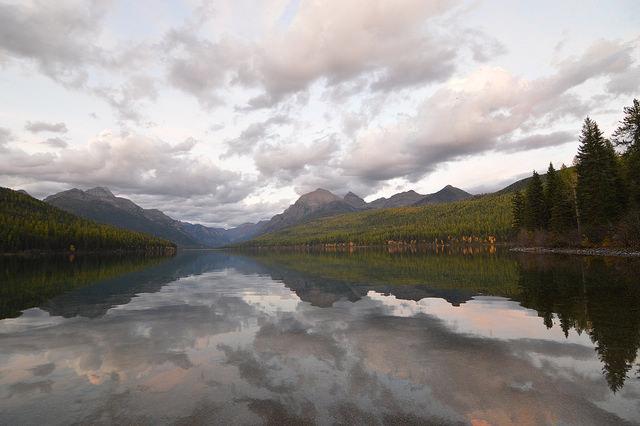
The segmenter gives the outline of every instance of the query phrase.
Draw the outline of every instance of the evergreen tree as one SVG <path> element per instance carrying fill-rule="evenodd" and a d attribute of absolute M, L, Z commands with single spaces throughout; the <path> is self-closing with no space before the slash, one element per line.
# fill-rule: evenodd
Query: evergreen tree
<path fill-rule="evenodd" d="M 557 173 L 556 191 L 553 200 L 552 207 L 549 213 L 549 227 L 553 232 L 561 233 L 572 230 L 576 228 L 576 220 L 573 190 L 571 180 L 571 171 L 563 165 L 559 173 Z"/>
<path fill-rule="evenodd" d="M 547 217 L 545 218 L 548 225 L 549 223 L 551 214 L 557 201 L 558 196 L 559 182 L 559 177 L 552 163 L 550 163 L 547 171 L 546 178 L 546 183 L 544 191 Z"/>
<path fill-rule="evenodd" d="M 525 201 L 523 196 L 520 191 L 516 191 L 513 198 L 512 204 L 513 222 L 512 224 L 514 229 L 517 230 L 521 229 L 524 225 L 524 211 L 525 205 L 524 207 Z"/>
<path fill-rule="evenodd" d="M 603 173 L 603 179 L 606 179 L 606 186 L 611 190 L 607 193 L 606 208 L 606 213 L 610 221 L 615 221 L 621 217 L 626 209 L 628 193 L 622 171 L 623 168 L 619 157 L 615 151 L 613 145 L 609 140 L 605 140 L 603 154 L 603 163 L 601 170 Z"/>
<path fill-rule="evenodd" d="M 611 160 L 611 151 L 596 123 L 587 117 L 584 123 L 581 134 L 576 167 L 578 179 L 576 189 L 579 216 L 584 232 L 589 238 L 597 240 L 603 237 L 612 224 L 610 213 L 619 206 L 611 206 L 612 200 L 618 198 L 611 194 L 617 194 L 617 190 L 614 186 L 616 179 L 611 177 L 618 172 L 615 168 L 615 164 Z"/>
<path fill-rule="evenodd" d="M 538 173 L 534 171 L 532 177 L 527 186 L 525 196 L 525 205 L 524 222 L 526 229 L 531 230 L 544 229 L 547 224 L 547 215 L 544 191 L 542 181 Z"/>
<path fill-rule="evenodd" d="M 623 110 L 625 115 L 623 119 L 619 124 L 619 126 L 615 131 L 612 138 L 616 145 L 621 145 L 630 148 L 640 149 L 640 103 L 637 99 L 633 99 L 633 106 L 624 108 Z"/>
<path fill-rule="evenodd" d="M 628 185 L 629 197 L 632 206 L 637 209 L 640 208 L 640 102 L 634 98 L 632 107 L 625 107 L 623 111 L 625 115 L 618 127 L 613 134 L 612 138 L 616 145 L 625 147 L 625 151 L 623 157 Z"/>

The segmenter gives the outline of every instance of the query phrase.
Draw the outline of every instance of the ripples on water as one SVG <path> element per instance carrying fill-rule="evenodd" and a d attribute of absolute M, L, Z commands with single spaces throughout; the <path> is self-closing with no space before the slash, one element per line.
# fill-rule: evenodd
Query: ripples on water
<path fill-rule="evenodd" d="M 179 423 L 274 423 L 360 424 L 365 423 L 613 424 L 640 422 L 640 371 L 636 358 L 640 342 L 640 287 L 637 260 L 518 255 L 483 251 L 392 253 L 371 250 L 340 253 L 265 252 L 234 254 L 219 252 L 186 252 L 170 259 L 81 258 L 73 259 L 0 259 L 0 424 L 132 423 L 137 424 Z"/>

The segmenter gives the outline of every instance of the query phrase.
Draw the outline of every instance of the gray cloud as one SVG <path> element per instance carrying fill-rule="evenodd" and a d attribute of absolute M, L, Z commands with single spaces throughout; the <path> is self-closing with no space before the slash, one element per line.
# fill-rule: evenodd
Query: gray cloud
<path fill-rule="evenodd" d="M 547 134 L 536 134 L 527 136 L 508 143 L 509 144 L 500 144 L 497 149 L 504 152 L 517 152 L 538 149 L 577 141 L 577 134 L 565 131 L 558 131 Z"/>
<path fill-rule="evenodd" d="M 50 146 L 54 148 L 65 148 L 69 145 L 68 144 L 64 139 L 58 137 L 54 137 L 52 138 L 48 138 L 42 142 L 42 143 Z"/>
<path fill-rule="evenodd" d="M 10 130 L 6 128 L 0 127 L 0 150 L 3 150 L 5 146 L 8 142 L 12 140 L 13 136 Z"/>
<path fill-rule="evenodd" d="M 188 150 L 195 142 L 188 140 L 176 146 L 163 141 L 134 134 L 127 134 L 120 136 L 105 132 L 90 141 L 83 147 L 65 149 L 57 155 L 46 153 L 29 154 L 17 149 L 11 150 L 0 158 L 0 175 L 21 177 L 26 180 L 64 183 L 81 187 L 102 185 L 127 193 L 166 195 L 181 198 L 187 198 L 193 196 L 207 196 L 210 203 L 225 203 L 239 201 L 252 191 L 253 183 L 237 173 L 224 170 L 207 161 L 188 154 Z"/>
<path fill-rule="evenodd" d="M 336 152 L 338 146 L 335 135 L 328 135 L 317 139 L 306 145 L 300 144 L 296 145 L 276 143 L 263 143 L 258 147 L 254 156 L 254 161 L 259 171 L 264 175 L 270 177 L 277 177 L 282 179 L 289 180 L 294 176 L 298 175 L 302 170 L 311 166 L 326 164 Z"/>
<path fill-rule="evenodd" d="M 631 95 L 629 96 L 637 95 L 640 91 L 640 66 L 634 66 L 636 67 L 631 67 L 625 71 L 611 76 L 609 81 L 606 86 L 608 92 L 617 95 Z"/>
<path fill-rule="evenodd" d="M 561 62 L 556 73 L 551 76 L 534 80 L 524 80 L 498 68 L 483 68 L 470 75 L 462 82 L 454 86 L 443 86 L 425 99 L 414 116 L 385 127 L 361 132 L 341 164 L 345 174 L 370 182 L 377 182 L 399 177 L 416 180 L 431 172 L 444 162 L 492 150 L 504 150 L 508 152 L 539 147 L 543 145 L 550 146 L 567 142 L 571 136 L 565 132 L 556 132 L 543 137 L 535 129 L 553 124 L 565 115 L 581 115 L 585 105 L 567 91 L 589 80 L 602 76 L 624 73 L 634 62 L 631 56 L 632 48 L 628 43 L 603 41 L 597 41 L 581 55 Z M 519 137 L 515 144 L 513 135 L 519 128 L 532 133 Z"/>
<path fill-rule="evenodd" d="M 33 2 L 17 4 L 0 4 L 0 51 L 6 55 L 33 60 L 42 72 L 57 81 L 73 86 L 83 85 L 88 76 L 85 66 L 100 62 L 101 49 L 91 44 L 90 41 L 95 39 L 100 27 L 100 23 L 110 3 L 97 0 L 82 2 L 71 1 L 51 3 L 46 1 L 37 0 Z"/>
<path fill-rule="evenodd" d="M 228 157 L 232 155 L 243 155 L 250 154 L 258 143 L 274 137 L 268 133 L 271 127 L 285 125 L 290 123 L 291 119 L 282 114 L 277 114 L 264 121 L 253 123 L 244 129 L 237 138 L 226 141 L 228 148 L 223 157 Z"/>
<path fill-rule="evenodd" d="M 67 133 L 68 131 L 66 124 L 62 122 L 54 123 L 39 121 L 31 122 L 33 121 L 27 121 L 25 125 L 25 130 L 34 133 L 44 132 L 57 133 Z"/>
<path fill-rule="evenodd" d="M 201 105 L 207 109 L 222 103 L 221 94 L 238 74 L 243 60 L 247 55 L 243 46 L 239 41 L 223 40 L 215 42 L 196 36 L 197 28 L 186 26 L 171 30 L 166 34 L 161 47 L 165 52 L 165 59 L 167 70 L 167 78 L 170 84 L 176 88 L 197 98 Z"/>

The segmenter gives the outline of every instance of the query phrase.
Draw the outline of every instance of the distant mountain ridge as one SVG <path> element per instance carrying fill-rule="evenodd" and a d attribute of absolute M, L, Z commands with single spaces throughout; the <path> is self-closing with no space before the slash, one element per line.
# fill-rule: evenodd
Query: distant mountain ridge
<path fill-rule="evenodd" d="M 85 218 L 127 229 L 143 232 L 175 242 L 179 246 L 185 248 L 208 247 L 219 247 L 234 243 L 246 241 L 264 234 L 278 231 L 316 219 L 366 210 L 432 204 L 463 200 L 473 196 L 463 190 L 448 185 L 436 193 L 424 195 L 411 190 L 393 195 L 388 198 L 381 198 L 369 203 L 351 191 L 342 197 L 325 189 L 319 188 L 302 196 L 281 213 L 274 215 L 271 219 L 253 223 L 246 223 L 230 229 L 218 228 L 176 220 L 157 209 L 144 209 L 128 199 L 115 196 L 108 188 L 96 187 L 84 191 L 75 188 L 49 196 L 44 201 L 51 205 Z"/>

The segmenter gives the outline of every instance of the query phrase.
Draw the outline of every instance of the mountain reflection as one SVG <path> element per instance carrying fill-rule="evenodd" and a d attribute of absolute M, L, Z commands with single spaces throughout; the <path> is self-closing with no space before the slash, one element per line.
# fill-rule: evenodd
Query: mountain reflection
<path fill-rule="evenodd" d="M 514 255 L 501 251 L 387 252 L 373 250 L 346 252 L 184 252 L 171 259 L 75 260 L 76 266 L 49 264 L 5 262 L 4 275 L 11 278 L 11 288 L 43 289 L 48 275 L 55 285 L 48 300 L 4 301 L 7 310 L 26 309 L 21 316 L 0 321 L 0 424 L 25 424 L 43 422 L 45 413 L 63 423 L 194 424 L 215 420 L 221 423 L 364 423 L 617 424 L 640 419 L 637 397 L 640 387 L 634 365 L 640 345 L 640 293 L 635 276 L 637 261 L 590 258 Z"/>

